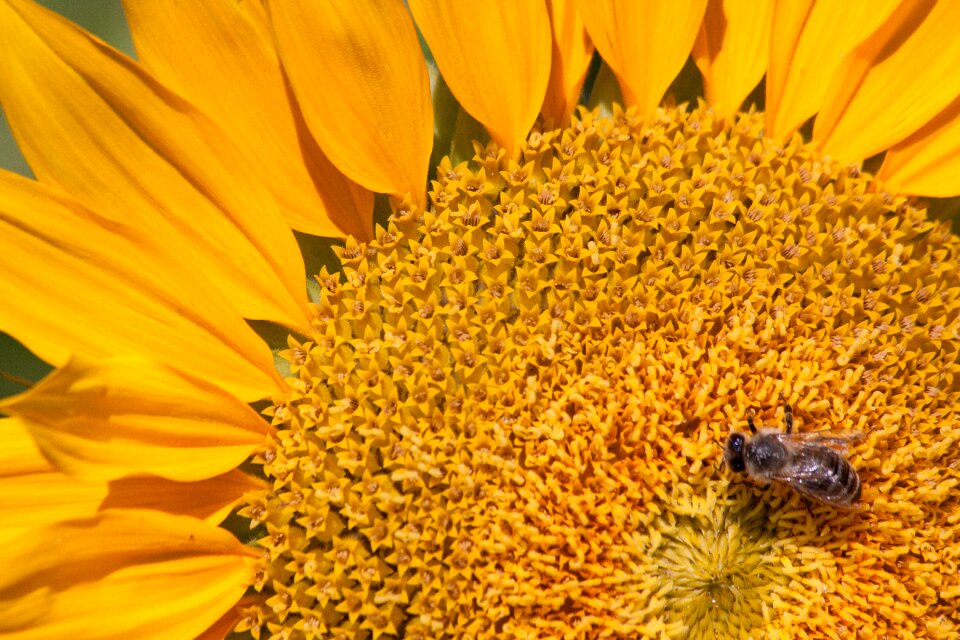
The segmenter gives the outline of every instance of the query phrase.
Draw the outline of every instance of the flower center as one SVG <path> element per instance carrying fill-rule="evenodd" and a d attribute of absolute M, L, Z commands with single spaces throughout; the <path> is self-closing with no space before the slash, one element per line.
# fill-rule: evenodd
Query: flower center
<path fill-rule="evenodd" d="M 768 510 L 762 502 L 746 506 L 734 495 L 718 501 L 713 509 L 691 508 L 687 516 L 671 511 L 656 518 L 649 528 L 654 535 L 642 537 L 657 586 L 670 585 L 663 598 L 661 615 L 672 634 L 681 637 L 738 637 L 770 623 L 770 612 L 763 611 L 774 591 L 790 599 L 792 591 L 787 588 L 791 578 L 780 562 L 791 557 L 777 543 L 777 527 L 771 526 Z M 803 602 L 793 601 L 790 606 L 803 606 Z M 794 599 L 803 591 L 792 590 Z M 821 557 L 821 563 L 828 562 L 829 557 Z M 708 486 L 708 494 L 717 488 Z"/>
<path fill-rule="evenodd" d="M 702 109 L 667 109 L 647 125 L 619 110 L 609 119 L 587 113 L 568 129 L 532 134 L 519 162 L 510 161 L 492 144 L 463 166 L 441 163 L 426 212 L 397 211 L 374 243 L 342 249 L 343 278 L 322 274 L 315 333 L 288 350 L 295 389 L 272 409 L 277 433 L 257 460 L 273 489 L 251 497 L 244 509 L 264 554 L 252 587 L 260 596 L 240 628 L 305 637 L 380 638 L 622 636 L 711 637 L 720 630 L 787 624 L 778 611 L 802 602 L 826 612 L 845 606 L 791 568 L 814 562 L 819 572 L 837 560 L 811 542 L 819 521 L 788 488 L 767 489 L 741 484 L 720 466 L 722 442 L 752 408 L 773 425 L 780 391 L 791 394 L 802 426 L 889 430 L 949 384 L 921 346 L 957 329 L 956 249 L 949 233 L 907 200 L 881 193 L 857 169 L 820 158 L 797 137 L 783 146 L 761 139 L 762 114 L 745 114 L 728 127 Z M 916 410 L 910 423 L 917 432 L 936 429 L 936 416 Z M 770 598 L 769 592 L 790 583 L 794 596 Z M 877 464 L 862 473 L 867 494 Z M 848 535 L 873 535 L 851 526 Z"/>

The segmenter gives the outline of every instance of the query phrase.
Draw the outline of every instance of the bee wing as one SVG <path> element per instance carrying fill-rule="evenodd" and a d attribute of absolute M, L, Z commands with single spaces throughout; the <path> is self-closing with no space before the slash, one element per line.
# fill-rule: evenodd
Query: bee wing
<path fill-rule="evenodd" d="M 851 430 L 826 430 L 828 431 L 783 433 L 777 434 L 778 439 L 788 445 L 796 447 L 814 445 L 824 446 L 843 454 L 847 452 L 849 448 L 865 439 L 865 434 L 859 431 Z"/>

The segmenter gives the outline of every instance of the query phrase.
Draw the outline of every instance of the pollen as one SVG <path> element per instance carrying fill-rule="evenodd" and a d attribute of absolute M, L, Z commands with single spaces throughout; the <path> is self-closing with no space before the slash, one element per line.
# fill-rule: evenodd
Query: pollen
<path fill-rule="evenodd" d="M 424 212 L 401 202 L 370 244 L 349 241 L 339 252 L 343 275 L 320 274 L 314 334 L 288 339 L 291 392 L 268 411 L 277 433 L 253 460 L 271 488 L 249 496 L 241 512 L 261 553 L 240 625 L 258 638 L 638 638 L 957 637 L 960 590 L 960 364 L 960 243 L 945 224 L 931 220 L 920 202 L 887 193 L 865 172 L 820 156 L 798 136 L 781 145 L 762 138 L 763 114 L 747 113 L 726 124 L 703 107 L 664 109 L 650 122 L 618 109 L 609 118 L 583 110 L 568 129 L 536 132 L 514 161 L 494 145 L 478 145 L 470 163 L 441 162 Z M 752 409 L 763 424 L 782 424 L 780 393 L 794 405 L 798 430 L 856 429 L 867 436 L 849 455 L 863 482 L 863 507 L 846 512 L 810 503 L 787 486 L 754 486 L 732 476 L 721 464 L 723 442 Z"/>

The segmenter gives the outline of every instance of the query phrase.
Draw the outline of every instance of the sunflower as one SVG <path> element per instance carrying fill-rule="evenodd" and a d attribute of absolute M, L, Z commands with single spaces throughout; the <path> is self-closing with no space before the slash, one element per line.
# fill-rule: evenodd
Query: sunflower
<path fill-rule="evenodd" d="M 960 632 L 960 268 L 960 241 L 920 198 L 960 195 L 960 5 L 949 2 L 444 2 L 421 0 L 166 3 L 125 0 L 137 61 L 27 0 L 0 0 L 0 100 L 36 180 L 0 174 L 0 327 L 53 367 L 53 373 L 3 402 L 0 634 L 7 638 L 794 638 L 956 638 Z M 725 439 L 754 410 L 761 424 L 780 425 L 788 402 L 802 431 L 854 429 L 864 437 L 847 455 L 862 480 L 863 501 L 846 510 L 810 502 L 788 486 L 747 483 L 721 464 Z M 700 77 L 703 91 L 677 104 L 689 77 Z"/>

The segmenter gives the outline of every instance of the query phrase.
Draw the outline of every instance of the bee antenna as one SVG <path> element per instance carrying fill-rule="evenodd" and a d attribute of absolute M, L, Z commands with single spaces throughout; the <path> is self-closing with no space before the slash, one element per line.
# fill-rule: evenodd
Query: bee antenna
<path fill-rule="evenodd" d="M 751 432 L 755 434 L 757 431 L 755 426 L 754 419 L 753 410 L 751 409 L 747 416 L 747 420 L 748 426 Z"/>

